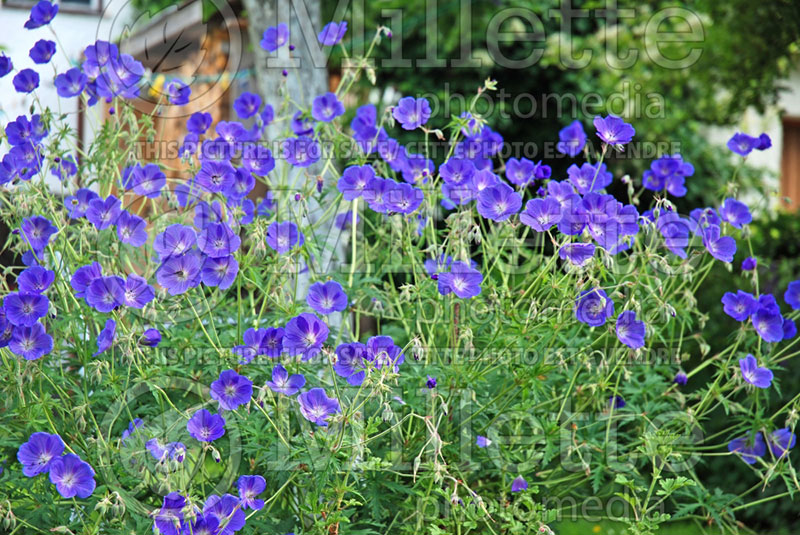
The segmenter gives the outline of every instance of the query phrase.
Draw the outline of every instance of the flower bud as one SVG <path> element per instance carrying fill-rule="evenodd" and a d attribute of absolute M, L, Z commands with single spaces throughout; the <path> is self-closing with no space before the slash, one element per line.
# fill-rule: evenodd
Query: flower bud
<path fill-rule="evenodd" d="M 384 408 L 382 412 L 382 418 L 384 422 L 386 422 L 390 421 L 393 417 L 393 412 L 391 408 L 388 403 L 384 403 Z"/>
<path fill-rule="evenodd" d="M 206 447 L 210 450 L 212 457 L 216 463 L 220 463 L 221 461 L 221 456 L 218 450 L 212 446 L 211 447 L 210 445 Z"/>
<path fill-rule="evenodd" d="M 2 521 L 2 525 L 5 531 L 12 531 L 16 526 L 16 518 L 12 511 L 9 511 Z"/>

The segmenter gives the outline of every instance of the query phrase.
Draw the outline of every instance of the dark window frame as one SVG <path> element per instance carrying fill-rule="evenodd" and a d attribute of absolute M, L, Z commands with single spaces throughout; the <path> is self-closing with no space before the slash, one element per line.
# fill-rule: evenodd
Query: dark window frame
<path fill-rule="evenodd" d="M 794 213 L 800 209 L 800 116 L 784 116 L 781 121 L 782 135 L 782 141 L 780 167 L 780 183 L 781 205 Z M 793 200 L 790 204 L 783 201 L 784 196 Z"/>
<path fill-rule="evenodd" d="M 88 0 L 88 2 L 81 0 L 60 0 L 59 5 L 59 13 L 80 14 L 99 14 L 103 12 L 104 4 L 104 0 Z M 0 0 L 3 7 L 29 10 L 39 0 Z"/>

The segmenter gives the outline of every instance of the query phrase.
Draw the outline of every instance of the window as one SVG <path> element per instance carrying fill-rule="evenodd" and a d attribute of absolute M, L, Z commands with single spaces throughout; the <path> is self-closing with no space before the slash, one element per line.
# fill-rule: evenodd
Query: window
<path fill-rule="evenodd" d="M 783 142 L 781 162 L 781 196 L 790 198 L 792 203 L 783 205 L 791 211 L 797 211 L 800 207 L 800 118 L 784 118 L 783 123 Z"/>
<path fill-rule="evenodd" d="M 69 13 L 94 12 L 98 12 L 102 11 L 103 5 L 103 0 L 59 0 L 59 11 Z M 25 9 L 29 9 L 39 0 L 1 0 L 4 7 L 16 7 Z"/>

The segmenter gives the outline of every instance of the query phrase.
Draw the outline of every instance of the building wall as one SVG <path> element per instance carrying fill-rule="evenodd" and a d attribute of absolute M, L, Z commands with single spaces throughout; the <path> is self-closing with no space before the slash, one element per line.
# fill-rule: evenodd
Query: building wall
<path fill-rule="evenodd" d="M 68 121 L 77 133 L 78 127 L 78 99 L 59 99 L 53 83 L 56 72 L 63 73 L 73 64 L 81 61 L 84 48 L 98 39 L 111 40 L 117 38 L 130 14 L 130 8 L 127 3 L 115 4 L 114 9 L 108 9 L 106 13 L 70 13 L 62 10 L 50 24 L 59 39 L 54 38 L 49 28 L 45 27 L 33 30 L 24 29 L 24 24 L 29 15 L 29 9 L 0 4 L 0 50 L 11 57 L 16 71 L 30 67 L 40 74 L 40 86 L 36 93 L 41 104 L 61 113 L 69 114 Z M 20 115 L 27 114 L 34 99 L 33 95 L 24 95 L 16 92 L 12 84 L 14 72 L 0 79 L 0 126 Z M 57 52 L 49 65 L 35 65 L 28 54 L 33 44 L 42 38 L 57 42 Z M 93 127 L 103 115 L 102 106 L 97 106 L 87 113 L 84 123 L 87 142 L 91 139 Z M 48 177 L 54 186 L 59 183 L 54 177 Z"/>

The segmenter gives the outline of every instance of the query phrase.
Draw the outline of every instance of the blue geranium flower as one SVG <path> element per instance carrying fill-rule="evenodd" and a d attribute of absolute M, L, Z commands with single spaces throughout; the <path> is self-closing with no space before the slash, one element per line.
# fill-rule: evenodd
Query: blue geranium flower
<path fill-rule="evenodd" d="M 289 39 L 289 28 L 286 23 L 281 23 L 276 26 L 267 28 L 263 33 L 263 37 L 260 43 L 261 47 L 268 52 L 273 52 L 287 43 Z"/>
<path fill-rule="evenodd" d="M 333 415 L 341 412 L 339 401 L 335 398 L 329 398 L 322 388 L 313 388 L 307 392 L 303 393 L 298 396 L 298 400 L 301 412 L 306 419 L 322 427 L 327 427 L 328 423 L 327 420 Z"/>
<path fill-rule="evenodd" d="M 243 528 L 246 522 L 246 517 L 241 507 L 241 503 L 239 498 L 230 494 L 226 494 L 220 497 L 212 494 L 207 499 L 203 507 L 203 514 L 207 517 L 211 515 L 221 520 L 223 525 L 220 535 L 232 535 Z"/>
<path fill-rule="evenodd" d="M 186 125 L 189 132 L 199 135 L 203 134 L 208 130 L 212 123 L 212 117 L 210 113 L 204 112 L 194 112 L 187 121 Z"/>
<path fill-rule="evenodd" d="M 54 83 L 56 87 L 56 91 L 60 97 L 67 98 L 76 97 L 82 93 L 89 79 L 81 71 L 78 67 L 74 67 L 61 74 L 57 75 Z"/>
<path fill-rule="evenodd" d="M 145 220 L 138 216 L 123 210 L 120 213 L 116 221 L 117 235 L 120 241 L 131 245 L 134 247 L 139 247 L 146 243 L 148 236 Z"/>
<path fill-rule="evenodd" d="M 145 305 L 154 299 L 154 289 L 148 284 L 146 279 L 135 274 L 130 274 L 125 282 L 124 289 L 124 304 L 129 307 L 139 309 L 143 308 Z"/>
<path fill-rule="evenodd" d="M 613 178 L 611 173 L 607 171 L 605 164 L 594 165 L 589 163 L 584 163 L 579 168 L 576 164 L 572 164 L 567 170 L 569 182 L 573 184 L 580 195 L 585 195 L 590 192 L 596 192 L 606 188 L 611 184 Z"/>
<path fill-rule="evenodd" d="M 800 310 L 800 280 L 796 280 L 789 283 L 787 289 L 784 294 L 784 301 L 794 310 Z"/>
<path fill-rule="evenodd" d="M 308 305 L 319 314 L 327 315 L 335 311 L 344 311 L 347 307 L 348 303 L 348 299 L 341 284 L 335 281 L 329 281 L 325 282 L 317 282 L 310 286 L 306 300 Z"/>
<path fill-rule="evenodd" d="M 202 163 L 199 171 L 195 177 L 195 180 L 202 190 L 212 193 L 217 193 L 228 187 L 233 183 L 235 175 L 235 170 L 231 164 L 226 161 L 219 161 L 207 160 Z"/>
<path fill-rule="evenodd" d="M 596 327 L 604 324 L 609 317 L 613 315 L 614 311 L 614 304 L 603 289 L 599 288 L 582 291 L 576 300 L 574 312 L 576 317 L 579 321 L 592 327 Z"/>
<path fill-rule="evenodd" d="M 211 398 L 219 402 L 220 409 L 233 410 L 249 402 L 252 396 L 253 388 L 253 382 L 246 377 L 239 375 L 234 370 L 231 369 L 221 372 L 218 379 L 212 383 L 210 387 Z"/>
<path fill-rule="evenodd" d="M 115 223 L 121 212 L 121 203 L 119 199 L 113 195 L 109 195 L 105 200 L 98 198 L 90 201 L 86 214 L 87 219 L 99 230 L 104 230 Z"/>
<path fill-rule="evenodd" d="M 636 319 L 636 315 L 634 311 L 628 310 L 621 313 L 617 319 L 616 328 L 616 333 L 618 338 L 622 343 L 631 348 L 636 349 L 643 347 L 645 342 L 645 323 Z"/>
<path fill-rule="evenodd" d="M 559 257 L 563 260 L 567 260 L 574 265 L 579 266 L 584 266 L 593 256 L 595 252 L 595 245 L 591 243 L 569 243 L 559 249 Z"/>
<path fill-rule="evenodd" d="M 6 56 L 5 53 L 0 53 L 0 79 L 13 71 L 13 63 L 10 57 Z"/>
<path fill-rule="evenodd" d="M 330 122 L 335 118 L 344 114 L 345 110 L 344 106 L 332 91 L 325 94 L 315 97 L 312 103 L 312 116 L 315 120 L 323 122 Z"/>
<path fill-rule="evenodd" d="M 272 380 L 265 383 L 272 391 L 289 396 L 296 394 L 306 383 L 305 377 L 301 374 L 294 374 L 290 376 L 286 370 L 282 365 L 278 364 L 272 369 Z"/>
<path fill-rule="evenodd" d="M 48 132 L 39 114 L 33 114 L 30 119 L 23 115 L 16 118 L 17 119 L 8 123 L 5 128 L 6 137 L 8 142 L 13 146 L 23 146 L 31 144 L 36 145 L 40 143 L 46 136 Z"/>
<path fill-rule="evenodd" d="M 645 171 L 643 175 L 643 186 L 647 189 L 654 191 L 661 191 L 665 190 L 676 197 L 684 197 L 687 191 L 685 187 L 685 178 L 694 174 L 694 167 L 689 163 L 683 161 L 681 155 L 676 154 L 669 156 L 663 156 L 652 162 L 650 169 Z"/>
<path fill-rule="evenodd" d="M 759 142 L 758 138 L 753 137 L 743 133 L 735 133 L 727 143 L 727 147 L 733 152 L 743 157 L 748 155 L 754 149 Z"/>
<path fill-rule="evenodd" d="M 93 280 L 89 285 L 85 295 L 86 301 L 88 305 L 96 309 L 98 312 L 107 313 L 124 304 L 125 298 L 125 282 L 121 277 L 115 276 L 102 276 Z"/>
<path fill-rule="evenodd" d="M 292 165 L 298 167 L 308 167 L 318 161 L 321 155 L 321 150 L 317 141 L 309 137 L 303 136 L 285 139 L 283 143 L 283 157 Z"/>
<path fill-rule="evenodd" d="M 310 313 L 303 313 L 289 320 L 285 328 L 285 333 L 283 339 L 283 346 L 287 353 L 294 356 L 301 355 L 303 361 L 309 360 L 320 352 L 323 344 L 327 339 L 329 334 L 329 328 L 322 320 L 315 315 Z"/>
<path fill-rule="evenodd" d="M 496 185 L 485 189 L 478 195 L 477 204 L 477 208 L 480 215 L 484 217 L 498 222 L 507 220 L 510 216 L 519 212 L 522 205 L 522 197 L 506 184 L 502 183 Z"/>
<path fill-rule="evenodd" d="M 49 24 L 57 14 L 59 9 L 59 5 L 46 0 L 41 0 L 32 7 L 29 18 L 24 25 L 25 28 L 30 30 L 38 28 Z"/>
<path fill-rule="evenodd" d="M 85 298 L 88 288 L 95 279 L 102 277 L 102 267 L 98 262 L 93 262 L 92 264 L 78 268 L 77 268 L 71 278 L 70 283 L 75 293 L 75 298 Z"/>
<path fill-rule="evenodd" d="M 49 62 L 52 57 L 56 52 L 56 43 L 52 41 L 43 39 L 36 42 L 29 52 L 29 55 L 35 64 L 45 64 Z"/>
<path fill-rule="evenodd" d="M 403 180 L 412 184 L 417 184 L 427 182 L 428 178 L 434 174 L 436 169 L 433 161 L 421 154 L 416 154 L 406 153 L 404 157 L 403 165 L 401 169 Z"/>
<path fill-rule="evenodd" d="M 221 290 L 225 290 L 229 288 L 235 280 L 240 266 L 233 255 L 228 256 L 218 257 L 207 256 L 204 260 L 201 270 L 201 280 L 206 286 L 213 287 L 217 287 Z"/>
<path fill-rule="evenodd" d="M 248 92 L 244 92 L 235 100 L 233 106 L 238 116 L 242 119 L 247 119 L 255 115 L 261 107 L 262 100 L 260 96 L 254 93 Z"/>
<path fill-rule="evenodd" d="M 626 402 L 622 396 L 618 395 L 614 395 L 609 398 L 608 403 L 609 407 L 616 409 L 620 409 L 626 407 Z"/>
<path fill-rule="evenodd" d="M 51 174 L 61 180 L 77 175 L 77 166 L 72 155 L 67 155 L 62 158 L 55 158 L 54 161 L 55 165 L 51 168 Z"/>
<path fill-rule="evenodd" d="M 580 120 L 575 120 L 569 125 L 559 131 L 559 141 L 556 145 L 556 149 L 561 153 L 574 157 L 582 151 L 586 143 L 587 138 Z"/>
<path fill-rule="evenodd" d="M 406 183 L 393 183 L 391 188 L 385 194 L 385 205 L 388 211 L 408 215 L 416 211 L 420 206 L 424 199 L 424 194 L 422 190 Z"/>
<path fill-rule="evenodd" d="M 226 422 L 224 418 L 217 414 L 211 414 L 207 409 L 198 409 L 187 422 L 187 430 L 192 437 L 201 442 L 212 442 L 225 434 L 225 428 Z"/>
<path fill-rule="evenodd" d="M 797 327 L 795 321 L 789 318 L 783 318 L 783 340 L 787 340 L 793 338 L 797 333 Z"/>
<path fill-rule="evenodd" d="M 712 225 L 704 230 L 703 235 L 703 244 L 711 255 L 718 260 L 728 263 L 732 262 L 736 251 L 736 243 L 733 237 L 727 236 L 721 236 L 720 226 Z"/>
<path fill-rule="evenodd" d="M 97 345 L 97 351 L 92 355 L 95 357 L 107 351 L 114 343 L 116 331 L 116 321 L 112 319 L 108 319 L 106 322 L 104 327 L 98 336 L 96 341 Z"/>
<path fill-rule="evenodd" d="M 49 243 L 51 238 L 59 230 L 47 219 L 38 215 L 23 219 L 20 230 L 23 237 L 30 247 L 37 255 L 41 254 Z"/>
<path fill-rule="evenodd" d="M 171 104 L 180 106 L 188 104 L 191 93 L 191 87 L 180 80 L 174 80 L 168 84 L 166 88 L 168 99 Z"/>
<path fill-rule="evenodd" d="M 788 427 L 774 431 L 768 438 L 768 446 L 775 457 L 779 459 L 788 455 L 790 449 L 794 447 L 796 443 L 796 436 Z"/>
<path fill-rule="evenodd" d="M 783 324 L 783 319 L 780 312 L 764 307 L 760 307 L 756 313 L 751 316 L 752 323 L 756 331 L 763 340 L 767 342 L 778 342 L 782 340 L 784 335 Z"/>
<path fill-rule="evenodd" d="M 237 483 L 237 487 L 242 507 L 242 509 L 248 509 L 259 510 L 263 508 L 265 503 L 264 501 L 255 497 L 263 493 L 266 487 L 266 481 L 261 475 L 244 475 L 239 477 Z"/>
<path fill-rule="evenodd" d="M 361 196 L 368 183 L 376 176 L 374 169 L 371 165 L 367 164 L 360 166 L 349 166 L 343 171 L 342 175 L 337 184 L 337 188 L 342 194 L 345 200 L 353 200 Z"/>
<path fill-rule="evenodd" d="M 43 432 L 35 432 L 29 437 L 28 441 L 20 446 L 17 453 L 17 458 L 23 467 L 22 471 L 25 476 L 29 477 L 33 477 L 39 474 L 48 472 L 53 461 L 61 456 L 65 447 L 64 442 L 58 434 L 50 434 Z"/>
<path fill-rule="evenodd" d="M 507 160 L 505 172 L 506 178 L 513 184 L 520 186 L 524 186 L 533 180 L 536 166 L 532 161 L 526 158 L 517 159 L 512 157 Z"/>
<path fill-rule="evenodd" d="M 347 30 L 347 21 L 342 21 L 340 22 L 330 22 L 326 24 L 318 35 L 318 40 L 322 45 L 329 46 L 333 46 L 342 40 Z"/>
<path fill-rule="evenodd" d="M 161 334 L 156 328 L 150 328 L 145 330 L 139 340 L 139 344 L 148 347 L 157 347 L 160 343 L 162 339 Z"/>
<path fill-rule="evenodd" d="M 267 176 L 275 167 L 275 162 L 271 150 L 261 145 L 247 145 L 244 150 L 242 156 L 242 164 L 244 168 L 237 169 L 232 183 L 228 185 L 228 189 L 232 189 L 243 182 L 249 183 L 249 179 L 242 179 L 242 173 L 249 175 L 254 174 L 260 176 Z M 245 195 L 238 194 L 241 198 Z"/>
<path fill-rule="evenodd" d="M 730 292 L 726 292 L 721 300 L 724 306 L 724 312 L 737 321 L 744 321 L 758 310 L 758 302 L 753 295 L 742 290 L 738 290 L 736 294 Z"/>
<path fill-rule="evenodd" d="M 36 360 L 51 352 L 53 348 L 53 338 L 45 331 L 44 327 L 41 323 L 37 322 L 30 326 L 15 326 L 8 341 L 8 347 L 13 353 L 22 357 L 27 360 Z"/>
<path fill-rule="evenodd" d="M 719 215 L 722 220 L 727 222 L 736 228 L 740 228 L 744 225 L 752 222 L 752 216 L 746 204 L 729 197 L 722 204 L 719 209 Z"/>
<path fill-rule="evenodd" d="M 520 492 L 528 489 L 528 483 L 522 475 L 518 475 L 512 482 L 511 488 L 511 492 Z"/>
<path fill-rule="evenodd" d="M 55 272 L 40 266 L 32 266 L 27 268 L 18 275 L 17 280 L 18 289 L 20 293 L 42 293 L 48 289 L 55 279 Z"/>
<path fill-rule="evenodd" d="M 180 442 L 170 442 L 163 447 L 157 438 L 151 438 L 144 445 L 156 461 L 162 462 L 169 459 L 182 463 L 185 458 L 186 446 Z"/>
<path fill-rule="evenodd" d="M 270 224 L 267 230 L 266 242 L 269 247 L 280 254 L 284 254 L 297 247 L 301 247 L 304 243 L 305 239 L 303 234 L 294 222 L 284 222 L 280 223 L 276 221 Z"/>
<path fill-rule="evenodd" d="M 189 251 L 196 244 L 196 233 L 191 227 L 178 224 L 172 224 L 161 233 L 156 236 L 153 243 L 153 248 L 159 255 L 162 261 L 174 256 L 179 256 Z"/>
<path fill-rule="evenodd" d="M 39 293 L 24 293 L 17 292 L 6 295 L 3 301 L 3 306 L 6 316 L 7 321 L 16 326 L 21 327 L 31 327 L 47 314 L 50 303 L 49 299 L 45 296 Z"/>
<path fill-rule="evenodd" d="M 550 229 L 560 221 L 562 216 L 561 205 L 558 200 L 552 197 L 538 198 L 529 200 L 526 204 L 525 209 L 520 215 L 520 221 L 534 230 L 538 232 L 545 232 Z"/>
<path fill-rule="evenodd" d="M 770 388 L 773 377 L 772 371 L 766 368 L 758 366 L 756 358 L 749 353 L 744 359 L 740 359 L 739 362 L 742 375 L 745 381 L 759 388 Z"/>
<path fill-rule="evenodd" d="M 191 288 L 198 286 L 201 280 L 202 258 L 195 252 L 191 251 L 184 254 L 167 258 L 156 271 L 156 279 L 160 285 L 167 289 L 168 293 L 173 296 L 183 294 Z"/>
<path fill-rule="evenodd" d="M 632 126 L 621 119 L 621 118 L 610 115 L 604 118 L 600 116 L 595 117 L 593 123 L 597 131 L 597 136 L 605 143 L 612 146 L 619 147 L 630 142 L 635 134 L 635 130 Z"/>
<path fill-rule="evenodd" d="M 337 358 L 333 368 L 335 373 L 341 377 L 345 378 L 350 385 L 355 386 L 361 386 L 366 375 L 367 351 L 367 347 L 363 344 L 358 342 L 340 344 L 335 351 Z"/>
<path fill-rule="evenodd" d="M 755 464 L 757 460 L 765 455 L 766 451 L 766 446 L 761 432 L 755 432 L 747 436 L 734 439 L 728 445 L 728 451 L 732 453 L 737 453 L 744 462 L 751 465 Z"/>
<path fill-rule="evenodd" d="M 69 453 L 61 457 L 54 459 L 50 465 L 49 474 L 49 479 L 55 486 L 60 495 L 65 498 L 72 498 L 76 496 L 80 498 L 88 498 L 94 491 L 96 487 L 96 482 L 94 479 L 95 473 L 91 466 L 77 455 Z"/>
<path fill-rule="evenodd" d="M 441 295 L 446 295 L 452 292 L 458 297 L 464 299 L 469 299 L 478 295 L 481 293 L 481 284 L 483 281 L 483 275 L 476 269 L 469 264 L 461 261 L 455 261 L 450 266 L 450 270 L 439 274 L 438 279 L 438 290 Z"/>
<path fill-rule="evenodd" d="M 425 124 L 431 116 L 431 110 L 430 105 L 425 98 L 416 99 L 410 96 L 402 98 L 392 110 L 392 115 L 401 125 L 404 130 L 413 130 Z"/>
<path fill-rule="evenodd" d="M 211 258 L 221 258 L 231 255 L 238 250 L 241 244 L 241 238 L 225 223 L 217 222 L 219 223 L 209 223 L 197 236 L 197 245 L 198 249 Z"/>

